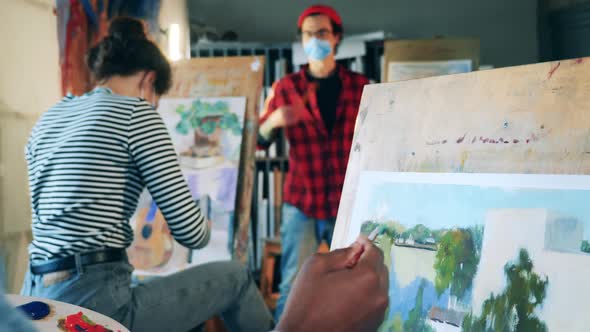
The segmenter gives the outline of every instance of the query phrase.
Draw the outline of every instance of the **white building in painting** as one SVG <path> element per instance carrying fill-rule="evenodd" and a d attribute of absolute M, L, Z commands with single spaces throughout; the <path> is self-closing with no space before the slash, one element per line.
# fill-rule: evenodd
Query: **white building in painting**
<path fill-rule="evenodd" d="M 545 209 L 501 209 L 490 210 L 486 218 L 481 257 L 474 283 L 472 303 L 474 313 L 480 315 L 483 302 L 492 293 L 497 294 L 502 292 L 505 286 L 506 277 L 504 271 L 505 264 L 515 260 L 521 247 L 526 249 L 532 259 L 535 272 L 542 276 L 547 276 L 549 281 L 545 300 L 541 309 L 535 314 L 546 323 L 549 331 L 587 331 L 590 324 L 590 281 L 590 255 L 581 252 L 580 247 L 583 237 L 583 222 L 557 215 Z"/>
<path fill-rule="evenodd" d="M 434 331 L 439 332 L 460 332 L 463 319 L 465 317 L 465 313 L 449 309 L 440 308 L 436 307 L 432 307 L 429 311 L 427 317 L 427 322 L 429 326 L 433 328 Z"/>

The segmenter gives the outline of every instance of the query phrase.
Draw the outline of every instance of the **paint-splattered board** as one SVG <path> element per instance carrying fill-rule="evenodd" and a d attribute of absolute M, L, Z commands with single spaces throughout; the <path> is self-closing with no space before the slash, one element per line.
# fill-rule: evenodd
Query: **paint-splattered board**
<path fill-rule="evenodd" d="M 248 258 L 248 237 L 255 162 L 256 137 L 259 105 L 263 82 L 264 68 L 264 56 L 245 56 L 243 57 L 204 58 L 192 59 L 176 63 L 173 68 L 173 87 L 166 97 L 175 98 L 200 97 L 220 97 L 243 96 L 247 98 L 247 103 L 239 165 L 235 213 L 238 227 L 235 232 L 234 243 L 234 258 L 245 264 Z"/>
<path fill-rule="evenodd" d="M 542 174 L 590 174 L 590 69 L 590 58 L 506 68 L 494 70 L 400 82 L 365 86 L 361 103 L 332 245 L 332 249 L 343 246 L 350 220 L 360 173 L 364 171 L 419 172 L 535 173 Z"/>

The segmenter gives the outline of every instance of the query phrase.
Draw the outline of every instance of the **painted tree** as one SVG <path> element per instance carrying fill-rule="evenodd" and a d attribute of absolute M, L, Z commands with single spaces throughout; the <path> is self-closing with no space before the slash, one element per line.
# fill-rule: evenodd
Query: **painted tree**
<path fill-rule="evenodd" d="M 533 272 L 533 263 L 526 249 L 520 249 L 517 261 L 505 265 L 504 270 L 507 281 L 507 286 L 501 294 L 493 295 L 484 301 L 480 318 L 470 313 L 464 319 L 462 326 L 463 332 L 489 332 L 504 331 L 508 332 L 529 331 L 547 332 L 546 324 L 536 317 L 534 312 L 537 307 L 541 306 L 546 296 L 546 291 L 549 279 L 544 278 Z"/>
<path fill-rule="evenodd" d="M 390 236 L 387 232 L 381 234 L 375 239 L 374 243 L 382 250 L 385 264 L 389 272 L 391 269 L 391 249 L 394 241 L 394 237 Z M 384 324 L 379 328 L 378 332 L 388 332 L 390 331 L 389 327 Z M 390 313 L 390 307 L 388 306 L 385 313 L 385 317 L 389 317 Z"/>
<path fill-rule="evenodd" d="M 380 225 L 378 224 L 380 223 L 369 220 L 369 221 L 364 222 L 361 226 L 361 233 L 367 235 L 369 234 Z"/>
<path fill-rule="evenodd" d="M 590 253 L 590 242 L 586 240 L 583 240 L 581 246 L 581 251 L 585 252 L 586 253 Z"/>
<path fill-rule="evenodd" d="M 361 234 L 368 235 L 374 230 L 380 226 L 384 229 L 383 230 L 382 234 L 389 236 L 393 241 L 397 237 L 400 232 L 397 230 L 403 227 L 396 222 L 392 221 L 381 223 L 369 220 L 365 222 L 361 225 Z"/>
<path fill-rule="evenodd" d="M 408 315 L 408 319 L 404 322 L 403 326 L 403 330 L 407 331 L 434 332 L 434 330 L 431 326 L 427 324 L 425 317 L 425 311 L 423 307 L 423 296 L 425 285 L 424 279 L 418 290 L 416 297 L 415 307 L 410 311 Z"/>
<path fill-rule="evenodd" d="M 484 226 L 482 225 L 475 225 L 471 227 L 470 226 L 469 230 L 472 236 L 476 254 L 479 258 L 481 255 L 483 240 Z"/>
<path fill-rule="evenodd" d="M 381 325 L 377 331 L 380 332 L 404 332 L 403 327 L 403 321 L 402 317 L 400 313 L 396 313 L 391 320 L 387 320 Z"/>
<path fill-rule="evenodd" d="M 404 238 L 408 238 L 411 235 L 413 239 L 417 242 L 423 243 L 426 239 L 432 237 L 432 232 L 429 228 L 424 225 L 420 224 L 418 224 L 413 227 L 407 230 L 402 234 Z"/>
<path fill-rule="evenodd" d="M 457 229 L 446 232 L 442 237 L 439 243 L 434 265 L 436 273 L 435 280 L 435 287 L 439 296 L 450 287 L 450 293 L 459 299 L 463 298 L 467 290 L 471 288 L 479 260 L 476 250 L 472 234 L 469 230 L 463 229 Z"/>
<path fill-rule="evenodd" d="M 397 314 L 393 316 L 395 317 L 393 318 L 390 330 L 390 332 L 403 332 L 403 321 L 400 313 Z"/>

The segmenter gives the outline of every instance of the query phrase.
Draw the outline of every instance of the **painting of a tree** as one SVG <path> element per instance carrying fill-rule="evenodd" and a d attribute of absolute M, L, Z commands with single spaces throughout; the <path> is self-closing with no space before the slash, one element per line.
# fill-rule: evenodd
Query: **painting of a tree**
<path fill-rule="evenodd" d="M 197 129 L 208 135 L 212 134 L 217 128 L 223 129 L 228 131 L 235 135 L 241 135 L 241 127 L 238 116 L 230 111 L 228 103 L 223 101 L 218 101 L 214 103 L 209 103 L 199 100 L 195 100 L 188 109 L 184 104 L 179 105 L 175 111 L 182 117 L 176 126 L 176 132 L 183 135 L 188 135 L 191 129 Z M 209 121 L 216 118 L 219 121 Z"/>
<path fill-rule="evenodd" d="M 581 251 L 586 253 L 590 253 L 590 242 L 586 240 L 583 240 L 581 246 Z"/>
<path fill-rule="evenodd" d="M 374 242 L 378 247 L 382 250 L 384 258 L 384 262 L 389 271 L 391 268 L 391 250 L 394 240 L 397 236 L 396 225 L 394 222 L 386 223 L 379 223 L 372 221 L 367 221 L 361 225 L 361 233 L 367 235 L 374 231 L 378 227 L 382 227 L 382 231 L 380 235 L 378 235 Z M 386 323 L 381 326 L 378 331 L 381 332 L 388 332 L 392 330 L 396 326 L 395 322 L 391 322 L 391 326 Z M 386 311 L 386 317 L 388 317 L 390 308 L 388 307 Z M 400 332 L 402 332 L 401 327 L 401 321 L 400 324 Z"/>
<path fill-rule="evenodd" d="M 428 238 L 433 237 L 432 232 L 429 228 L 421 224 L 419 224 L 404 232 L 402 235 L 404 238 L 408 238 L 411 235 L 416 242 L 418 242 L 422 243 Z"/>
<path fill-rule="evenodd" d="M 446 232 L 442 237 L 439 243 L 434 265 L 435 273 L 436 271 L 435 284 L 436 290 L 439 296 L 449 287 L 451 295 L 461 299 L 465 294 L 467 290 L 471 288 L 479 260 L 473 239 L 472 232 L 465 229 L 457 229 Z"/>
<path fill-rule="evenodd" d="M 469 227 L 469 230 L 472 236 L 476 254 L 479 258 L 481 255 L 482 246 L 483 242 L 484 226 L 482 225 L 475 225 L 471 227 Z"/>
<path fill-rule="evenodd" d="M 417 292 L 415 305 L 413 309 L 409 312 L 408 319 L 404 322 L 403 326 L 403 330 L 406 331 L 434 332 L 434 330 L 431 326 L 427 324 L 425 317 L 425 311 L 423 308 L 423 295 L 425 286 L 425 282 L 423 280 Z"/>
<path fill-rule="evenodd" d="M 400 231 L 403 227 L 398 222 L 393 221 L 382 223 L 377 222 L 369 220 L 365 222 L 361 225 L 361 233 L 367 235 L 380 226 L 383 228 L 382 234 L 388 236 L 393 240 L 399 235 Z"/>
<path fill-rule="evenodd" d="M 504 270 L 507 281 L 507 286 L 502 294 L 492 295 L 483 302 L 481 317 L 477 317 L 471 313 L 464 318 L 462 330 L 466 332 L 483 332 L 504 331 L 508 332 L 527 331 L 535 331 L 542 332 L 547 331 L 546 324 L 533 314 L 535 309 L 543 304 L 546 295 L 546 291 L 549 281 L 533 272 L 533 263 L 526 249 L 521 249 L 516 262 L 506 264 Z"/>
<path fill-rule="evenodd" d="M 374 221 L 365 221 L 361 226 L 361 234 L 368 235 L 375 229 L 379 226 L 379 223 Z"/>
<path fill-rule="evenodd" d="M 400 314 L 396 314 L 393 319 L 392 321 L 391 328 L 391 332 L 403 332 L 403 322 L 402 318 Z"/>
<path fill-rule="evenodd" d="M 404 332 L 403 325 L 403 320 L 401 314 L 397 313 L 393 316 L 393 318 L 389 320 L 386 319 L 376 332 Z"/>

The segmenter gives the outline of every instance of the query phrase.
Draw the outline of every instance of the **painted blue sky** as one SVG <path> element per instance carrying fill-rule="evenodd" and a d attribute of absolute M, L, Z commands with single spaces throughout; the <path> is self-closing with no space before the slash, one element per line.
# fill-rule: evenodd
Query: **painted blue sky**
<path fill-rule="evenodd" d="M 568 217 L 574 217 L 585 223 L 585 239 L 590 239 L 590 190 L 569 189 L 516 188 L 508 186 L 504 183 L 508 178 L 499 175 L 497 184 L 503 187 L 489 185 L 495 181 L 493 174 L 486 182 L 486 187 L 479 186 L 476 180 L 472 182 L 476 185 L 454 184 L 430 184 L 403 182 L 403 173 L 371 172 L 363 172 L 361 177 L 352 218 L 354 224 L 377 218 L 394 219 L 409 227 L 419 223 L 434 229 L 455 226 L 464 226 L 484 223 L 486 210 L 497 208 L 546 208 Z M 470 174 L 469 179 L 478 179 Z"/>

